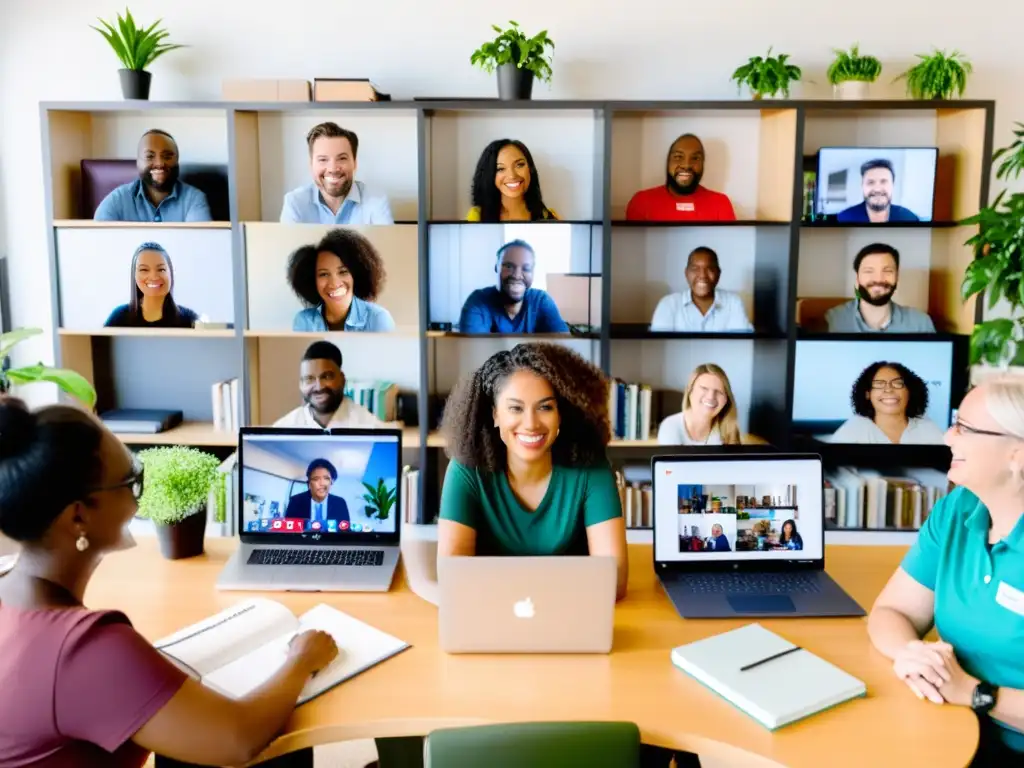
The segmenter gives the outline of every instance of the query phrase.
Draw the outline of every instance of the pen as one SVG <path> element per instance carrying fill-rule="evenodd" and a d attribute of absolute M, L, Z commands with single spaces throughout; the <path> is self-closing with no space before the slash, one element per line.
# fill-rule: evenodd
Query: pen
<path fill-rule="evenodd" d="M 794 646 L 786 650 L 777 653 L 755 662 L 746 665 L 740 668 L 740 671 L 746 671 L 759 666 L 768 662 L 787 655 L 796 651 L 802 650 L 801 646 Z"/>

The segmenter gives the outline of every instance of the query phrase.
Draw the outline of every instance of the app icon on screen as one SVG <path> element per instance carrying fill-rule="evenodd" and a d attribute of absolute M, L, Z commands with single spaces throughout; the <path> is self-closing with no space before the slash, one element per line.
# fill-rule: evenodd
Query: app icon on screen
<path fill-rule="evenodd" d="M 339 526 L 340 531 L 345 531 L 349 530 L 350 526 L 350 525 L 349 521 L 340 521 Z"/>
<path fill-rule="evenodd" d="M 318 521 L 313 521 L 311 524 L 311 529 L 317 531 L 321 530 L 322 526 L 322 524 Z"/>
<path fill-rule="evenodd" d="M 363 525 L 362 523 L 362 532 L 371 532 L 371 526 L 368 524 L 364 523 Z"/>
<path fill-rule="evenodd" d="M 259 521 L 249 521 L 247 524 L 247 531 L 258 531 L 259 527 Z"/>
<path fill-rule="evenodd" d="M 327 521 L 327 528 L 328 532 L 337 532 L 338 525 L 338 521 L 334 520 L 335 519 L 331 519 Z"/>
<path fill-rule="evenodd" d="M 362 525 L 358 523 L 353 523 L 352 522 L 351 527 L 352 532 L 361 532 L 362 530 Z"/>
<path fill-rule="evenodd" d="M 295 521 L 291 520 L 285 520 L 286 530 L 289 531 L 293 531 L 296 529 L 296 525 Z"/>
<path fill-rule="evenodd" d="M 269 529 L 271 522 L 268 518 L 262 518 L 259 522 L 259 526 L 264 530 Z"/>
<path fill-rule="evenodd" d="M 273 520 L 271 526 L 272 530 L 282 530 L 284 526 L 284 521 L 279 518 Z"/>

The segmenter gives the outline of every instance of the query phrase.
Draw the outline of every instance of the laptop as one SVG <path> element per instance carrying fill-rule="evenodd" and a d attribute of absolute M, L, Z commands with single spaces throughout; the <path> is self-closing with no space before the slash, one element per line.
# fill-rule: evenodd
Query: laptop
<path fill-rule="evenodd" d="M 439 595 L 439 645 L 447 653 L 609 653 L 612 647 L 617 578 L 616 558 L 601 556 L 476 557 L 440 557 L 437 563 Z"/>
<path fill-rule="evenodd" d="M 238 530 L 241 543 L 218 578 L 217 587 L 222 590 L 298 591 L 387 591 L 392 583 L 400 551 L 402 431 L 397 429 L 329 429 L 245 427 L 240 429 L 237 458 L 238 474 Z"/>
<path fill-rule="evenodd" d="M 823 475 L 821 457 L 815 454 L 785 453 L 655 456 L 652 460 L 654 565 L 656 574 L 680 615 L 686 618 L 865 616 L 865 611 L 825 571 Z"/>

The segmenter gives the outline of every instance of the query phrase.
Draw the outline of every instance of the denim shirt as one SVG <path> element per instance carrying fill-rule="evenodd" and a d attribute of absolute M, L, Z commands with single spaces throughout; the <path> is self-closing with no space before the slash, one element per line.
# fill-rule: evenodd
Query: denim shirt
<path fill-rule="evenodd" d="M 172 191 L 159 205 L 154 207 L 146 194 L 141 180 L 136 180 L 113 189 L 102 201 L 95 212 L 94 220 L 132 222 L 210 222 L 212 218 L 207 199 L 204 193 L 197 188 L 179 181 L 176 182 Z"/>
<path fill-rule="evenodd" d="M 286 194 L 280 218 L 281 223 L 295 223 L 369 225 L 389 225 L 394 223 L 388 199 L 383 195 L 371 195 L 362 182 L 356 181 L 336 214 L 326 205 L 317 186 L 311 183 Z"/>
<path fill-rule="evenodd" d="M 394 330 L 395 324 L 393 318 L 387 310 L 380 306 L 355 297 L 353 297 L 349 313 L 344 323 L 344 331 L 388 332 Z M 323 315 L 323 304 L 299 311 L 295 316 L 293 323 L 293 331 L 300 332 L 328 332 L 329 330 Z"/>

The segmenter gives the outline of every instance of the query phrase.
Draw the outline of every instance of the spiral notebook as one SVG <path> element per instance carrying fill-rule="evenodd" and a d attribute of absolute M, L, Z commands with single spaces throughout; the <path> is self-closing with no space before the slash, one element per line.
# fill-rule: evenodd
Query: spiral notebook
<path fill-rule="evenodd" d="M 203 621 L 199 622 L 155 643 L 155 647 L 182 670 L 208 687 L 236 700 L 244 697 L 272 677 L 286 662 L 290 639 L 303 631 L 314 629 L 325 631 L 333 637 L 339 648 L 338 657 L 308 681 L 297 701 L 301 704 L 407 649 L 409 644 L 324 604 L 319 604 L 298 618 L 283 604 L 264 598 L 254 598 L 239 603 Z"/>

